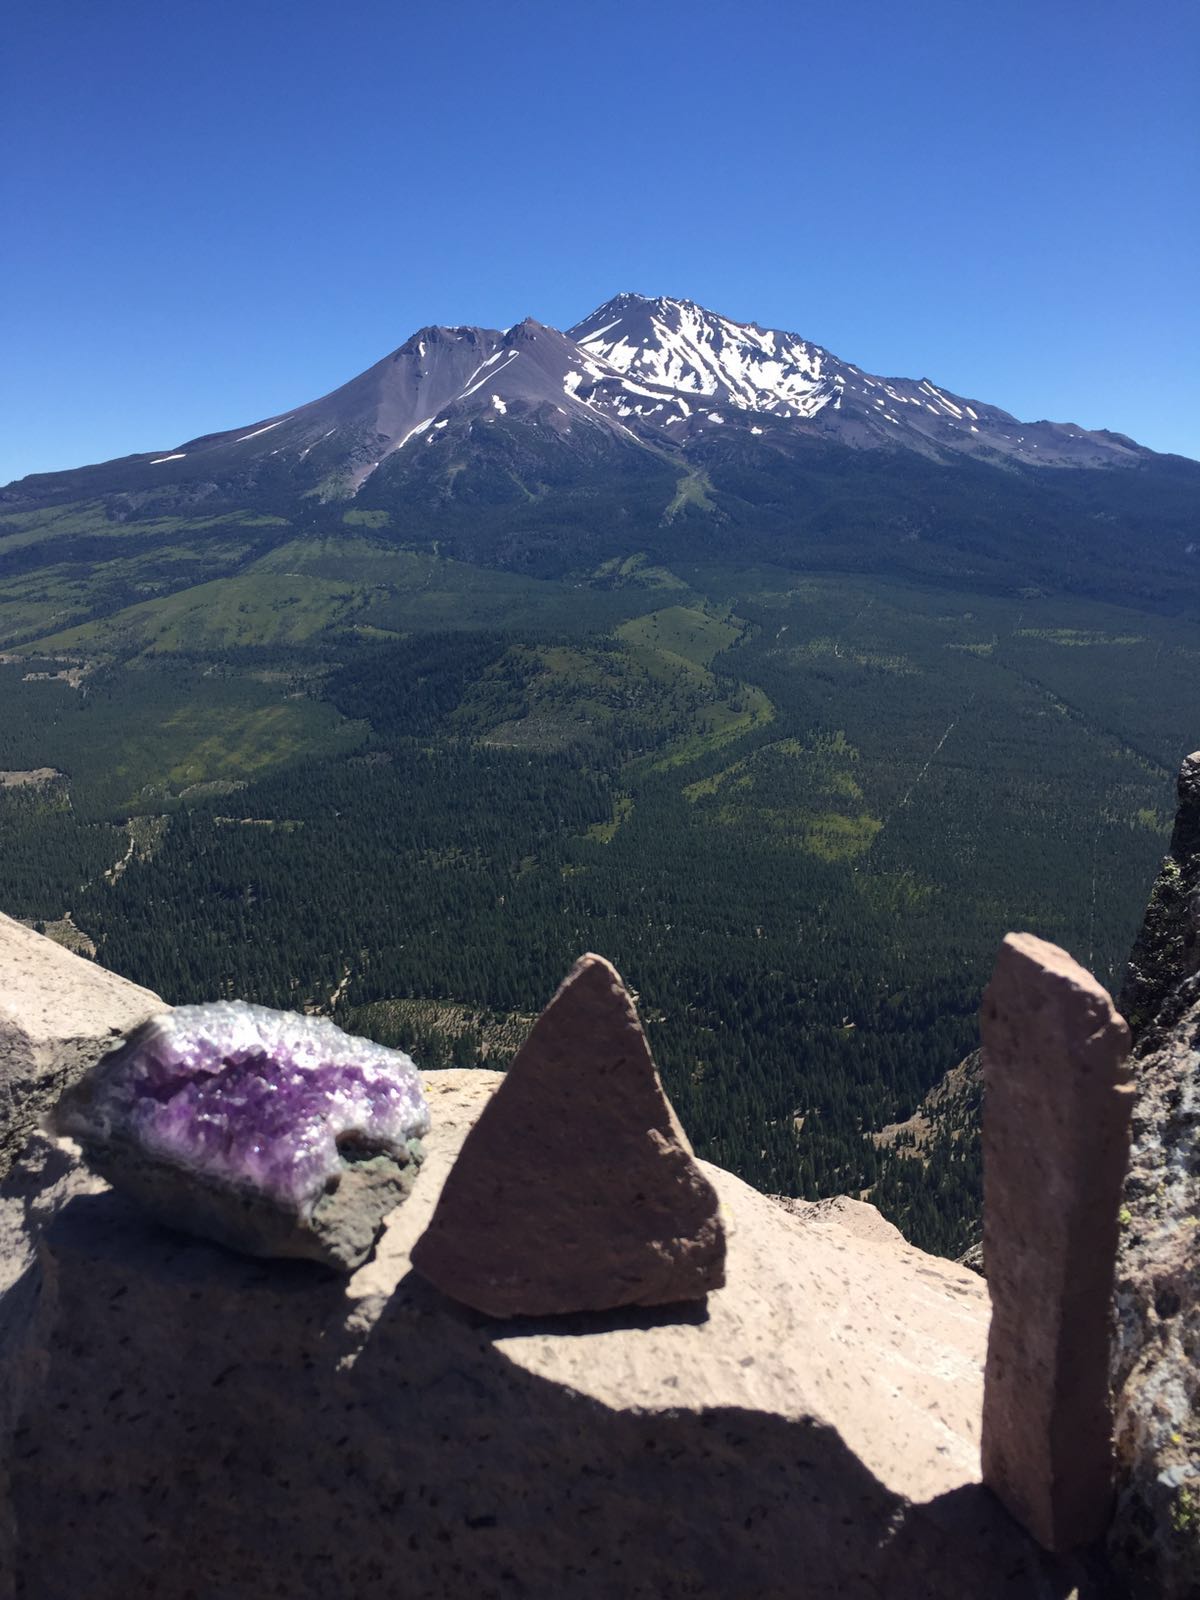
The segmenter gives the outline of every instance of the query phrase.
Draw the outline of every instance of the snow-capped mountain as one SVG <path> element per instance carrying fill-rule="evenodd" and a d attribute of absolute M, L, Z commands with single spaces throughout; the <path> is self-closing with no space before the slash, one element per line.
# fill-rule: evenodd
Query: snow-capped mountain
<path fill-rule="evenodd" d="M 768 413 L 784 418 L 811 418 L 832 402 L 836 407 L 844 379 L 840 363 L 798 337 L 736 323 L 686 301 L 622 295 L 600 307 L 569 333 L 596 363 L 597 377 L 608 371 L 619 372 L 626 411 L 683 436 L 694 418 L 717 419 L 711 407 L 723 406 L 757 414 Z"/>
<path fill-rule="evenodd" d="M 685 300 L 621 294 L 568 331 L 595 364 L 592 374 L 619 416 L 683 442 L 718 427 L 742 424 L 754 435 L 765 434 L 764 420 L 791 425 L 790 430 L 832 436 L 853 447 L 914 448 L 929 453 L 953 452 L 1020 459 L 1034 465 L 1108 465 L 1143 453 L 1124 437 L 1050 422 L 1022 423 L 1001 409 L 942 390 L 929 380 L 892 379 L 871 375 L 796 334 L 737 322 Z"/>
<path fill-rule="evenodd" d="M 499 447 L 539 458 L 538 482 L 564 483 L 579 460 L 647 453 L 657 461 L 711 455 L 713 444 L 738 439 L 752 467 L 755 451 L 790 452 L 814 440 L 858 450 L 912 452 L 948 463 L 967 455 L 998 464 L 1098 467 L 1131 466 L 1154 455 L 1121 435 L 1048 422 L 1022 423 L 996 407 L 955 395 L 927 380 L 895 379 L 872 375 L 796 334 L 733 321 L 686 300 L 623 293 L 564 333 L 529 318 L 507 330 L 466 327 L 425 327 L 377 364 L 332 393 L 284 413 L 96 467 L 23 480 L 4 493 L 8 504 L 116 491 L 133 494 L 139 506 L 169 489 L 177 500 L 264 493 L 327 500 L 357 496 L 370 483 L 372 498 L 395 480 L 399 494 L 415 470 L 427 490 L 441 471 L 452 495 L 457 475 Z"/>

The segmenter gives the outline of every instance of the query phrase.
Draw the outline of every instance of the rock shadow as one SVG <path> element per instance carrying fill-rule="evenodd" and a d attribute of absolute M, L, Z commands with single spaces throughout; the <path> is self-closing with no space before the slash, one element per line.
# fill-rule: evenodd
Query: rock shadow
<path fill-rule="evenodd" d="M 357 1600 L 681 1600 L 833 1600 L 1064 1600 L 1103 1592 L 1080 1568 L 1041 1556 L 984 1489 L 966 1488 L 921 1507 L 907 1507 L 869 1472 L 829 1426 L 740 1409 L 667 1412 L 618 1411 L 525 1370 L 496 1341 L 571 1337 L 570 1357 L 587 1359 L 587 1334 L 680 1319 L 673 1310 L 500 1324 L 455 1306 L 411 1272 L 378 1313 L 351 1300 L 344 1282 L 303 1264 L 254 1262 L 147 1223 L 117 1194 L 72 1199 L 45 1230 L 28 1339 L 38 1362 L 10 1454 L 17 1596 L 24 1600 L 258 1600 L 346 1594 Z"/>

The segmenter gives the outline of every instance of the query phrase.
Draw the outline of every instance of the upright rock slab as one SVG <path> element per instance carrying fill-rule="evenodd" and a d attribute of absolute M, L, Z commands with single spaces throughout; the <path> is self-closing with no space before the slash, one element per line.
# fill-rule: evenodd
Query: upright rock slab
<path fill-rule="evenodd" d="M 1099 1539 L 1108 1524 L 1112 1498 L 1111 1416 L 1109 1402 L 1110 1312 L 1122 1185 L 1127 1165 L 1132 1092 L 1126 1063 L 1130 1034 L 1103 987 L 1061 949 L 1027 934 L 1010 934 L 1003 942 L 981 1012 L 984 1073 L 984 1262 L 992 1300 L 982 1426 L 983 1478 L 1018 1520 L 1049 1550 L 1066 1551 Z"/>
<path fill-rule="evenodd" d="M 577 963 L 535 1025 L 499 1088 L 466 1139 L 427 1230 L 413 1249 L 413 1265 L 445 1294 L 491 1316 L 543 1315 L 699 1300 L 724 1283 L 725 1240 L 715 1190 L 699 1169 L 663 1089 L 632 1000 L 610 962 L 589 953 Z"/>
<path fill-rule="evenodd" d="M 77 1079 L 128 1032 L 149 1017 L 170 1009 L 159 996 L 74 954 L 22 924 L 0 914 L 0 1175 L 7 1171 L 39 1119 Z"/>

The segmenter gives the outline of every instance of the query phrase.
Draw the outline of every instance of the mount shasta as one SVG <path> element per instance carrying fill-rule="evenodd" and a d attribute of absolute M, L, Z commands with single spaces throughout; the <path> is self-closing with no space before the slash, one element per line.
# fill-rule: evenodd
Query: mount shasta
<path fill-rule="evenodd" d="M 1043 421 L 1023 423 L 997 407 L 951 394 L 929 381 L 874 376 L 794 334 L 738 323 L 685 300 L 624 294 L 606 303 L 564 334 L 530 318 L 504 331 L 470 326 L 423 328 L 381 361 L 327 396 L 283 413 L 83 472 L 122 472 L 141 481 L 140 468 L 160 468 L 146 482 L 228 482 L 278 460 L 300 481 L 352 496 L 372 477 L 405 471 L 424 446 L 446 446 L 488 424 L 540 429 L 561 443 L 582 432 L 592 450 L 602 443 L 686 453 L 719 431 L 778 449 L 813 439 L 863 449 L 906 449 L 943 462 L 960 456 L 1047 466 L 1116 466 L 1133 464 L 1154 454 L 1120 434 Z M 26 492 L 56 485 L 65 473 L 22 480 Z"/>
<path fill-rule="evenodd" d="M 1028 585 L 1171 605 L 1197 585 L 1195 525 L 1200 464 L 1146 449 L 1121 434 L 1048 421 L 1020 422 L 1005 411 L 922 380 L 877 377 L 794 334 L 729 320 L 686 300 L 621 294 L 565 333 L 529 319 L 507 329 L 427 327 L 340 389 L 285 413 L 102 464 L 21 479 L 0 491 L 0 518 L 85 506 L 106 525 L 174 517 L 283 516 L 289 525 L 332 534 L 363 518 L 389 538 L 478 564 L 541 576 L 583 575 L 636 547 L 652 560 L 737 558 L 904 573 L 1011 591 Z M 28 569 L 29 551 L 0 541 L 0 575 Z M 69 560 L 97 556 L 78 525 L 57 553 Z"/>

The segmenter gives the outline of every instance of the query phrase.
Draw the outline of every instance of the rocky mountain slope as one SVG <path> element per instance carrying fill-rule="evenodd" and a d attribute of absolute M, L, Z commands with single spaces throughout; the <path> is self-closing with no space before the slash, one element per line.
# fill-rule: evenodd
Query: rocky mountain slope
<path fill-rule="evenodd" d="M 993 460 L 1010 459 L 1033 465 L 1118 466 L 1150 454 L 1123 436 L 1046 422 L 1023 423 L 1001 409 L 949 393 L 928 380 L 894 379 L 870 374 L 792 333 L 734 321 L 685 300 L 621 294 L 569 330 L 593 364 L 591 374 L 604 403 L 644 437 L 661 433 L 683 446 L 715 428 L 735 428 L 778 445 L 791 437 L 816 436 L 856 448 L 908 449 L 944 460 L 960 454 Z"/>
<path fill-rule="evenodd" d="M 467 434 L 479 449 L 489 423 L 517 431 L 533 429 L 571 455 L 621 447 L 685 456 L 705 436 L 724 429 L 760 441 L 763 452 L 814 439 L 847 447 L 910 451 L 942 462 L 964 457 L 1037 466 L 1118 467 L 1145 461 L 1154 455 L 1121 435 L 1048 422 L 1022 423 L 999 408 L 951 394 L 927 380 L 891 379 L 870 374 L 794 334 L 733 321 L 686 300 L 622 294 L 564 333 L 530 319 L 504 331 L 477 327 L 424 327 L 381 361 L 334 392 L 290 411 L 94 467 L 25 479 L 8 490 L 7 503 L 18 506 L 44 495 L 86 494 L 114 489 L 197 491 L 266 479 L 279 490 L 354 497 L 370 479 L 431 448 L 443 457 Z"/>

